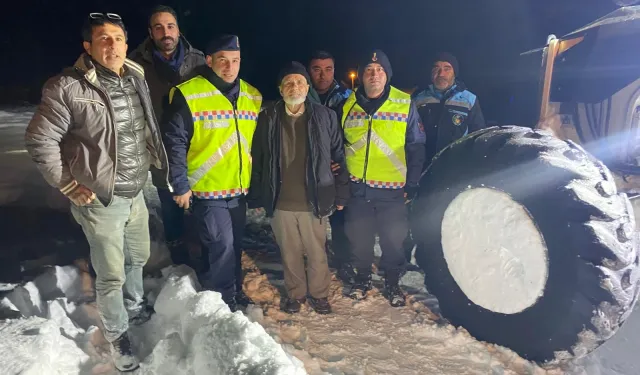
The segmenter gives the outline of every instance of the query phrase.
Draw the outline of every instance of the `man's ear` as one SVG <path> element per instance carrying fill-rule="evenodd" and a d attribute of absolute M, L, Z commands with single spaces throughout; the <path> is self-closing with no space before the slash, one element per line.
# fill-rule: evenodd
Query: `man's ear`
<path fill-rule="evenodd" d="M 148 31 L 149 35 L 151 39 L 153 39 L 152 30 L 149 26 Z"/>
<path fill-rule="evenodd" d="M 213 62 L 212 57 L 211 55 L 207 55 L 206 57 L 206 61 L 207 67 L 208 65 L 211 69 L 212 68 L 212 64 Z"/>
<path fill-rule="evenodd" d="M 91 55 L 90 49 L 91 47 L 91 43 L 86 41 L 83 42 L 83 47 L 86 53 L 90 55 Z"/>

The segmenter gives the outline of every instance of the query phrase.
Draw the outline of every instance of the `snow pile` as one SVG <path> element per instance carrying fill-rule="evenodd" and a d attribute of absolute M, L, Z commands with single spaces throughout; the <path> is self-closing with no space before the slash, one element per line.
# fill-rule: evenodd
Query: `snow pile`
<path fill-rule="evenodd" d="M 151 355 L 142 365 L 145 374 L 262 374 L 285 375 L 306 374 L 301 362 L 287 355 L 282 349 L 265 331 L 258 323 L 252 323 L 241 312 L 231 313 L 227 305 L 223 302 L 219 293 L 207 291 L 200 292 L 192 275 L 184 275 L 185 268 L 177 268 L 168 278 L 155 303 L 157 314 L 164 329 L 164 337 L 155 347 Z"/>
<path fill-rule="evenodd" d="M 282 347 L 257 323 L 252 322 L 240 312 L 232 313 L 218 293 L 207 291 L 198 292 L 199 286 L 192 270 L 185 266 L 177 267 L 172 266 L 162 270 L 162 278 L 145 278 L 148 301 L 155 301 L 156 313 L 149 322 L 138 327 L 130 327 L 130 335 L 135 352 L 142 361 L 139 373 L 150 375 L 241 374 L 299 375 L 306 374 L 302 362 L 286 354 Z M 0 323 L 0 366 L 2 374 L 53 375 L 98 374 L 111 375 L 116 373 L 111 362 L 108 344 L 98 328 L 101 324 L 92 297 L 91 279 L 88 273 L 82 272 L 73 266 L 52 267 L 33 281 L 17 287 L 0 299 L 0 310 L 5 314 L 23 315 L 22 319 L 8 319 Z"/>
<path fill-rule="evenodd" d="M 80 349 L 73 340 L 65 336 L 64 331 L 56 322 L 37 317 L 12 321 L 8 320 L 0 323 L 0 355 L 3 374 L 42 375 L 48 374 L 63 375 L 80 374 L 81 368 L 89 361 L 89 356 Z"/>

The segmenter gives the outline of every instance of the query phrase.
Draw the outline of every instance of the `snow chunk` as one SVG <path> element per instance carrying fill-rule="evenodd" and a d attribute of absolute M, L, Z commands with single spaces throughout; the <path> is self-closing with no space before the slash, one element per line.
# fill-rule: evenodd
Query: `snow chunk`
<path fill-rule="evenodd" d="M 40 296 L 40 292 L 36 285 L 32 282 L 29 282 L 24 285 L 16 288 L 10 293 L 7 295 L 7 299 L 26 317 L 36 316 L 43 317 L 46 315 L 45 307 Z"/>
<path fill-rule="evenodd" d="M 162 271 L 168 277 L 156 300 L 155 308 L 159 322 L 157 326 L 162 327 L 165 335 L 154 348 L 152 352 L 141 365 L 143 374 L 254 374 L 287 375 L 306 374 L 303 364 L 298 360 L 287 355 L 281 346 L 275 342 L 259 324 L 252 322 L 240 312 L 232 313 L 222 299 L 219 293 L 208 291 L 198 292 L 199 286 L 192 271 L 187 268 L 170 267 Z"/>
<path fill-rule="evenodd" d="M 38 276 L 34 281 L 35 285 L 39 290 L 42 298 L 46 301 L 55 299 L 61 297 L 65 297 L 70 300 L 74 300 L 83 297 L 81 279 L 80 275 L 81 271 L 76 266 L 68 266 L 62 267 L 56 266 L 47 269 L 44 273 Z"/>
<path fill-rule="evenodd" d="M 3 374 L 10 375 L 41 375 L 45 374 L 58 375 L 67 375 L 80 374 L 81 369 L 89 358 L 72 340 L 65 337 L 61 334 L 60 326 L 53 321 L 35 317 L 27 319 L 15 321 L 8 320 L 0 323 L 0 364 Z"/>

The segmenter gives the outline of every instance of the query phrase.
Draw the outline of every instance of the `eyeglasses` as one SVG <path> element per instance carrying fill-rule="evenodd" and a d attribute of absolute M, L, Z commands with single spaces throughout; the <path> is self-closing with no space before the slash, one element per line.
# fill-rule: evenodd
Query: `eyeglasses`
<path fill-rule="evenodd" d="M 98 13 L 94 12 L 89 14 L 89 19 L 93 20 L 97 20 L 106 19 L 117 21 L 122 21 L 122 17 L 120 15 L 113 13 Z"/>

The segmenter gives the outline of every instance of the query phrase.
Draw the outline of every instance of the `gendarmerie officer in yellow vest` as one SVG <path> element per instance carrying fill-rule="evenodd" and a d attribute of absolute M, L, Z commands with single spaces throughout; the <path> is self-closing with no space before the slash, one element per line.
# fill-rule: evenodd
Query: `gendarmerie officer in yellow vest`
<path fill-rule="evenodd" d="M 250 153 L 252 140 L 261 106 L 262 98 L 259 91 L 238 77 L 240 65 L 240 42 L 236 35 L 223 35 L 213 40 L 205 50 L 207 66 L 196 77 L 173 88 L 169 94 L 169 105 L 162 122 L 165 144 L 169 154 L 170 178 L 176 203 L 187 210 L 192 204 L 203 253 L 203 259 L 208 265 L 198 276 L 203 287 L 221 293 L 224 300 L 233 311 L 237 305 L 245 305 L 251 302 L 242 290 L 241 247 L 246 218 L 246 205 L 245 196 L 249 189 L 252 164 Z"/>
<path fill-rule="evenodd" d="M 375 235 L 378 234 L 382 255 L 379 267 L 385 271 L 385 295 L 393 307 L 405 305 L 404 294 L 399 286 L 399 280 L 405 269 L 405 258 L 402 245 L 408 230 L 408 213 L 405 204 L 415 196 L 424 161 L 425 133 L 416 109 L 409 95 L 391 86 L 392 68 L 387 56 L 381 50 L 374 50 L 365 57 L 359 67 L 360 86 L 349 96 L 342 109 L 341 118 L 344 130 L 346 163 L 351 179 L 351 192 L 350 205 L 345 213 L 345 229 L 353 254 L 353 263 L 357 273 L 349 294 L 354 299 L 364 299 L 371 288 L 371 271 L 374 258 Z"/>

